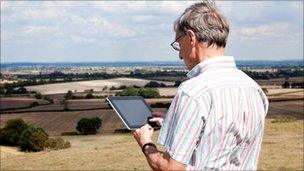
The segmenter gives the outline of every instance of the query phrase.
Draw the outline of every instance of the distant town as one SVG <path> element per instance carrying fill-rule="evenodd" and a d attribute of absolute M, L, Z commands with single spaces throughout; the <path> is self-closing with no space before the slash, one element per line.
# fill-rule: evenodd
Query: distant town
<path fill-rule="evenodd" d="M 163 62 L 116 62 L 100 63 L 102 62 L 90 63 L 1 63 L 0 84 L 0 92 L 2 96 L 6 92 L 8 88 L 14 88 L 22 86 L 28 86 L 55 83 L 78 81 L 98 80 L 124 77 L 148 79 L 163 81 L 181 82 L 187 79 L 186 76 L 187 71 L 184 65 L 180 62 L 165 61 Z M 266 84 L 271 85 L 275 84 L 269 79 L 283 79 L 285 82 L 277 82 L 277 84 L 289 84 L 289 86 L 298 87 L 298 88 L 303 87 L 303 78 L 302 80 L 304 69 L 304 65 L 303 61 L 237 61 L 237 67 L 246 73 L 252 78 L 264 85 Z M 296 80 L 288 79 L 292 77 L 300 77 Z M 268 82 L 264 80 L 270 80 Z"/>

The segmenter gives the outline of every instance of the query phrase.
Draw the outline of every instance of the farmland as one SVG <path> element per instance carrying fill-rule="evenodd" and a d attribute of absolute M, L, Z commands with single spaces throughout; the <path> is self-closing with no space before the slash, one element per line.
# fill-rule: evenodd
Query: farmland
<path fill-rule="evenodd" d="M 64 95 L 68 90 L 72 90 L 74 94 L 83 92 L 90 89 L 94 89 L 94 94 L 112 94 L 120 90 L 102 90 L 106 85 L 109 89 L 111 86 L 132 85 L 143 86 L 151 80 L 120 78 L 116 79 L 49 84 L 26 87 L 31 91 L 39 91 L 53 100 L 53 104 L 41 99 L 35 99 L 31 97 L 6 97 L 0 99 L 1 105 L 0 123 L 2 128 L 7 120 L 15 118 L 21 118 L 32 125 L 43 128 L 50 136 L 55 137 L 60 136 L 70 141 L 73 146 L 69 149 L 54 151 L 48 150 L 36 153 L 24 153 L 19 151 L 14 147 L 1 146 L 1 170 L 94 170 L 148 170 L 149 168 L 140 150 L 130 134 L 120 134 L 114 133 L 116 129 L 124 129 L 125 127 L 114 111 L 107 106 L 104 98 L 94 99 L 74 99 L 64 100 Z M 266 85 L 267 93 L 270 103 L 269 110 L 266 118 L 266 125 L 262 148 L 259 165 L 259 169 L 266 170 L 288 170 L 303 169 L 303 110 L 304 106 L 303 102 L 304 94 L 303 89 L 288 88 L 284 89 L 276 85 Z M 77 122 L 84 117 L 98 117 L 103 120 L 103 124 L 97 135 L 82 136 L 80 135 L 75 136 Z M 157 88 L 164 98 L 146 99 L 149 104 L 162 103 L 167 104 L 172 101 L 172 96 L 177 92 L 175 87 Z M 271 123 L 274 119 L 287 116 L 296 119 L 296 122 Z M 153 110 L 165 113 L 167 108 L 153 108 Z M 34 102 L 38 102 L 37 106 L 30 106 Z M 289 155 L 293 155 L 293 161 L 289 160 Z M 169 85 L 173 82 L 162 82 Z M 155 141 L 158 133 L 158 132 L 154 136 Z M 158 148 L 163 149 L 159 145 Z M 65 102 L 65 108 L 63 102 Z"/>
<path fill-rule="evenodd" d="M 37 105 L 42 105 L 49 104 L 49 102 L 45 100 L 32 98 L 25 98 L 19 97 L 21 98 L 15 97 L 11 98 L 1 98 L 0 101 L 0 106 L 1 110 L 14 109 L 24 108 L 29 107 L 35 102 L 37 102 Z"/>
<path fill-rule="evenodd" d="M 45 112 L 33 112 L 5 114 L 1 114 L 0 122 L 3 123 L 9 119 L 16 118 L 22 118 L 26 121 L 36 126 L 42 127 L 44 129 L 51 135 L 59 135 L 64 132 L 71 132 L 76 131 L 75 128 L 78 120 L 79 120 L 83 117 L 99 117 L 103 120 L 103 124 L 100 133 L 109 133 L 114 132 L 115 129 L 124 128 L 124 126 L 113 110 L 109 109 L 99 109 L 95 110 L 91 110 L 69 111 Z M 303 119 L 303 110 L 304 106 L 303 101 L 299 100 L 297 101 L 274 102 L 270 102 L 269 110 L 267 116 L 269 118 L 273 118 L 279 116 L 289 116 L 294 117 L 299 119 Z M 166 112 L 166 109 L 162 108 L 155 108 L 154 111 Z M 149 100 L 152 104 L 153 99 Z M 80 104 L 76 105 L 74 105 L 79 107 Z M 168 98 L 163 100 L 169 100 Z"/>
<path fill-rule="evenodd" d="M 132 86 L 134 85 L 142 87 L 146 85 L 147 83 L 151 81 L 151 80 L 140 79 L 132 78 L 117 78 L 113 79 L 98 80 L 90 81 L 82 81 L 74 82 L 62 83 L 58 83 L 43 85 L 29 86 L 25 88 L 29 91 L 36 91 L 46 95 L 47 94 L 56 94 L 65 93 L 69 90 L 71 90 L 74 92 L 83 92 L 87 90 L 93 89 L 95 91 L 102 91 L 105 86 L 108 88 L 113 87 L 111 86 L 118 87 L 123 85 L 128 86 Z M 163 81 L 158 81 L 165 84 L 169 86 L 171 86 L 175 83 Z"/>

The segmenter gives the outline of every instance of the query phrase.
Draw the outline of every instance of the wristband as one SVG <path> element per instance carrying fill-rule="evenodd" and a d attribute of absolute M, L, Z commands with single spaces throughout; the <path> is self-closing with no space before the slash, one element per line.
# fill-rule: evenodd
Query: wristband
<path fill-rule="evenodd" d="M 145 155 L 145 147 L 148 146 L 152 146 L 156 149 L 158 148 L 155 146 L 156 145 L 151 142 L 148 143 L 145 143 L 142 148 L 142 151 Z"/>

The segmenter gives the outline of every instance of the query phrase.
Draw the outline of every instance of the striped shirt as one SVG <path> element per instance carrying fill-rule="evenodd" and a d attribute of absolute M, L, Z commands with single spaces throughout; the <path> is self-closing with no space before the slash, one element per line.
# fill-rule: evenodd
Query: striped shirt
<path fill-rule="evenodd" d="M 268 100 L 259 85 L 242 71 L 237 69 L 233 57 L 225 56 L 219 56 L 205 60 L 194 67 L 187 75 L 190 79 L 184 82 L 180 85 L 168 111 L 165 117 L 164 122 L 159 134 L 158 143 L 163 144 L 171 157 L 177 161 L 187 165 L 187 170 L 218 170 L 256 170 L 263 134 L 265 119 L 268 109 Z"/>

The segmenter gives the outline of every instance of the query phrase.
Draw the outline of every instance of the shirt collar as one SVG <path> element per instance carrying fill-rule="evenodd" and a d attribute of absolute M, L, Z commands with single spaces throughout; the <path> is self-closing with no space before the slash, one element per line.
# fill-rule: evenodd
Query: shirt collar
<path fill-rule="evenodd" d="M 234 58 L 231 56 L 219 56 L 215 57 L 209 58 L 205 60 L 198 64 L 187 73 L 187 77 L 190 78 L 196 77 L 197 76 L 201 74 L 208 69 L 211 68 L 217 67 L 218 68 L 235 68 L 236 66 Z"/>

